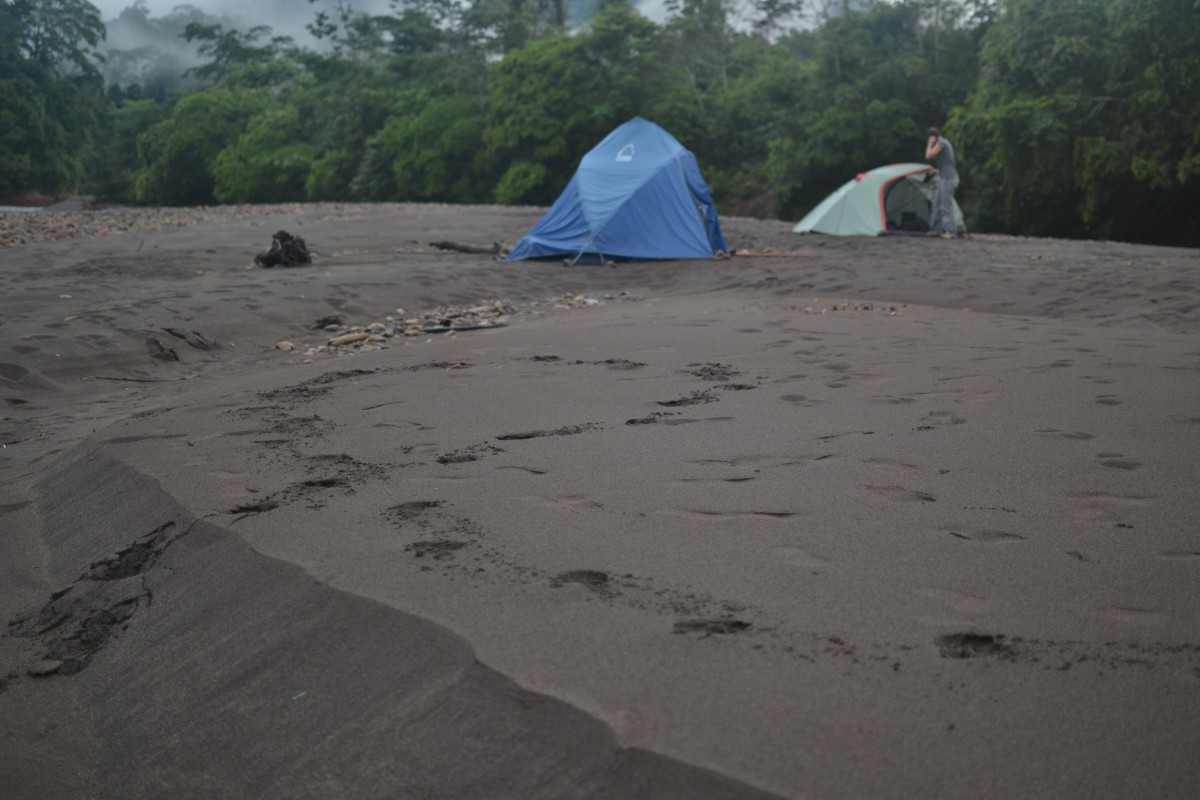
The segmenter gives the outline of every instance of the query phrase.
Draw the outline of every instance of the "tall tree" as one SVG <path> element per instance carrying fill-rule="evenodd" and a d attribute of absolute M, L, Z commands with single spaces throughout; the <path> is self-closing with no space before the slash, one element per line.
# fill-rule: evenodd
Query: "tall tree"
<path fill-rule="evenodd" d="M 94 48 L 105 33 L 96 8 L 81 0 L 3 0 L 0 4 L 0 197 L 27 189 L 50 193 L 75 189 L 83 183 L 94 164 L 95 147 L 93 134 L 105 105 L 102 83 L 96 68 Z"/>
<path fill-rule="evenodd" d="M 982 42 L 980 83 L 951 121 L 962 143 L 973 155 L 972 209 L 989 228 L 1036 235 L 1093 236 L 1192 244 L 1200 242 L 1187 210 L 1200 200 L 1200 85 L 1200 31 L 1195 0 L 1008 0 Z"/>

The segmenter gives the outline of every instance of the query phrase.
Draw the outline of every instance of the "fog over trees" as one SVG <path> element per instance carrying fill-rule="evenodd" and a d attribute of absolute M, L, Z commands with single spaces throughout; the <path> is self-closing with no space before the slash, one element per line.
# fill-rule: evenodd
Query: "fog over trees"
<path fill-rule="evenodd" d="M 1200 245 L 1200 230 L 1189 222 L 1200 195 L 1200 20 L 1194 0 L 664 0 L 657 22 L 622 0 L 332 0 L 180 5 L 158 2 L 92 4 L 84 0 L 0 0 L 0 201 L 23 192 L 92 192 L 123 203 L 190 204 L 320 200 L 551 203 L 584 153 L 611 129 L 636 114 L 656 121 L 695 152 L 722 213 L 797 218 L 845 180 L 879 164 L 922 160 L 925 127 L 942 126 L 959 153 L 962 205 L 973 230 Z"/>

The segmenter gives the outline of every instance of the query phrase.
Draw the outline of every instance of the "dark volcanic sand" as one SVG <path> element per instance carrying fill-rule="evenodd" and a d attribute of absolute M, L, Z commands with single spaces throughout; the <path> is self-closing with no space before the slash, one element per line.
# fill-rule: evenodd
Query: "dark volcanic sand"
<path fill-rule="evenodd" d="M 1200 255 L 1191 250 L 983 236 L 967 240 L 799 238 L 786 223 L 724 219 L 731 248 L 793 255 L 571 269 L 432 250 L 428 241 L 510 245 L 538 219 L 539 209 L 334 205 L 1 216 L 0 266 L 0 788 L 15 798 L 305 797 L 591 798 L 698 797 L 1194 797 L 1200 768 Z M 333 314 L 352 326 L 503 299 L 514 309 L 502 329 L 393 338 L 358 349 L 316 352 L 330 336 L 311 324 Z M 265 271 L 250 265 L 278 229 L 307 238 L 314 265 Z"/>

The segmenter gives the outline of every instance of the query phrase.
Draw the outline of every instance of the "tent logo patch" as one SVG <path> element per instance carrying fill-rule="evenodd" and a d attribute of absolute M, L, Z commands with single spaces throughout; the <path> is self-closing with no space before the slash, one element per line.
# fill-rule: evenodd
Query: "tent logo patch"
<path fill-rule="evenodd" d="M 635 152 L 634 145 L 631 143 L 624 146 L 618 153 L 615 158 L 615 161 L 622 162 L 628 162 L 633 160 Z"/>

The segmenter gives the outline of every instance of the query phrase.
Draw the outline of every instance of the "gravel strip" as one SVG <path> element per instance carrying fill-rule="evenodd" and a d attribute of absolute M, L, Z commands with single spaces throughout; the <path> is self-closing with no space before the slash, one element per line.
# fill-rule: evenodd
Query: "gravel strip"
<path fill-rule="evenodd" d="M 315 215 L 320 219 L 352 217 L 369 211 L 397 211 L 431 207 L 438 204 L 387 203 L 367 204 L 341 203 L 292 203 L 288 204 L 237 205 L 197 207 L 114 207 L 90 210 L 0 210 L 0 248 L 18 247 L 38 242 L 117 235 L 128 233 L 148 233 L 200 223 L 218 224 L 283 214 Z"/>

